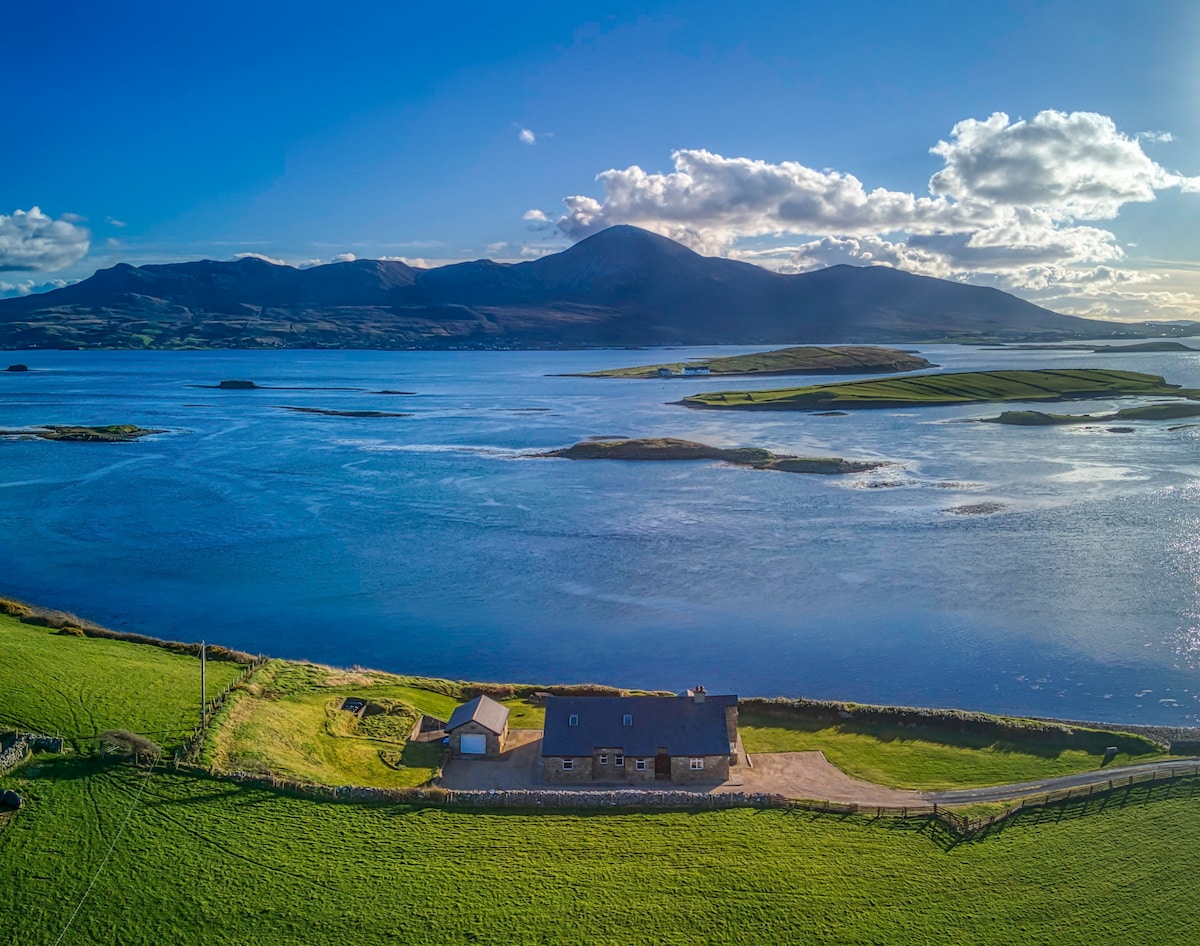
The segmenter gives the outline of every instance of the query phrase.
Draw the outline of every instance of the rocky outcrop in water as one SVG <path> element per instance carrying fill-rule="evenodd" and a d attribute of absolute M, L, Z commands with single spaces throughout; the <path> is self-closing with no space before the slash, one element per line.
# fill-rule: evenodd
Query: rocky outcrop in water
<path fill-rule="evenodd" d="M 696 460 L 715 460 L 756 469 L 828 475 L 868 472 L 892 464 L 882 461 L 853 461 L 835 457 L 805 457 L 776 454 L 765 449 L 752 447 L 722 448 L 676 438 L 654 438 L 604 441 L 587 440 L 566 448 L 536 455 L 542 458 L 554 457 L 579 460 L 677 461 Z"/>

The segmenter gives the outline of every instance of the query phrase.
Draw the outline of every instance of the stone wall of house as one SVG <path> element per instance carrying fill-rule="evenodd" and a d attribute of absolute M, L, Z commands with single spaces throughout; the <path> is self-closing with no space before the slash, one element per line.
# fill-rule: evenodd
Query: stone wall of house
<path fill-rule="evenodd" d="M 565 757 L 561 756 L 545 756 L 543 760 L 543 777 L 546 782 L 560 784 L 572 784 L 589 783 L 596 780 L 593 774 L 592 757 L 588 756 Z M 573 766 L 570 770 L 564 769 L 562 765 L 564 758 L 572 758 Z"/>
<path fill-rule="evenodd" d="M 708 783 L 726 781 L 729 777 L 729 756 L 702 756 L 704 768 L 697 770 L 691 770 L 691 756 L 671 756 L 671 783 L 683 784 L 704 782 Z"/>
<path fill-rule="evenodd" d="M 648 783 L 652 784 L 656 781 L 655 772 L 655 755 L 642 757 L 626 756 L 625 761 L 626 776 L 624 781 L 630 784 L 640 784 Z M 638 770 L 637 765 L 639 759 L 643 759 L 645 764 L 644 770 Z"/>
<path fill-rule="evenodd" d="M 502 753 L 508 730 L 507 723 L 501 734 L 496 734 L 475 721 L 469 721 L 457 727 L 449 735 L 451 755 L 455 757 L 461 757 L 461 738 L 463 734 L 483 734 L 486 738 L 486 757 L 496 757 Z"/>
<path fill-rule="evenodd" d="M 623 748 L 617 747 L 602 747 L 596 749 L 590 760 L 593 780 L 599 782 L 611 782 L 624 781 L 626 777 L 626 769 L 629 763 L 624 760 Z M 624 763 L 620 766 L 616 766 L 616 759 L 620 755 Z M 607 760 L 602 763 L 601 758 Z"/>
<path fill-rule="evenodd" d="M 563 756 L 548 756 L 543 758 L 543 777 L 546 782 L 555 784 L 620 783 L 631 785 L 655 785 L 655 756 L 624 756 L 624 766 L 615 765 L 616 750 L 609 748 L 598 751 L 590 757 L 573 756 L 574 766 L 567 771 L 562 768 Z M 711 782 L 728 780 L 729 774 L 729 758 L 724 756 L 706 756 L 704 769 L 693 772 L 690 768 L 690 757 L 671 757 L 671 781 L 681 783 Z M 644 768 L 639 770 L 637 764 L 639 757 L 644 761 Z M 600 764 L 600 756 L 607 756 L 608 763 Z"/>

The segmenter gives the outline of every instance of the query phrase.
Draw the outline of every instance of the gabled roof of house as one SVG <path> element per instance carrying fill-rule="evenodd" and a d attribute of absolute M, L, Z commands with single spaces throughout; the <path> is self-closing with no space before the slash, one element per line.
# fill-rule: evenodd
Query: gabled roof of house
<path fill-rule="evenodd" d="M 542 756 L 588 756 L 597 748 L 617 749 L 630 756 L 653 756 L 663 747 L 673 756 L 699 756 L 726 755 L 730 752 L 725 707 L 736 703 L 736 697 L 707 698 L 699 703 L 689 697 L 643 697 L 547 697 Z M 625 715 L 632 716 L 631 725 L 624 725 Z M 571 725 L 571 717 L 577 717 L 576 725 Z"/>
<path fill-rule="evenodd" d="M 497 734 L 503 733 L 509 714 L 509 708 L 485 695 L 481 695 L 455 709 L 443 730 L 447 733 L 469 722 L 474 722 Z"/>

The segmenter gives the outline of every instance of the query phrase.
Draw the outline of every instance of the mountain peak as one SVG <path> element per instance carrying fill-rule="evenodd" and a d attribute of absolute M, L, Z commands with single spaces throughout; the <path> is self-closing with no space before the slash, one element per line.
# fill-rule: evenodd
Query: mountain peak
<path fill-rule="evenodd" d="M 685 246 L 667 237 L 633 225 L 620 224 L 609 227 L 583 239 L 567 250 L 566 254 L 578 250 L 595 253 L 629 252 L 667 254 L 676 257 L 690 257 L 700 255 Z"/>

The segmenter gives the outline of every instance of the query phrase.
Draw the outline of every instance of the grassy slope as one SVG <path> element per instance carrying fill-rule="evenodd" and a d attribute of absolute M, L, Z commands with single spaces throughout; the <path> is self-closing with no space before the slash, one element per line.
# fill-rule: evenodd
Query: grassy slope
<path fill-rule="evenodd" d="M 1094 396 L 1140 395 L 1185 396 L 1191 392 L 1166 384 L 1160 376 L 1102 369 L 1064 370 L 965 372 L 834 383 L 763 391 L 701 393 L 684 399 L 681 403 L 695 407 L 739 409 L 796 409 L 859 408 L 1012 401 L 1058 400 Z"/>
<path fill-rule="evenodd" d="M 106 729 L 123 728 L 148 736 L 167 748 L 179 745 L 191 731 L 198 717 L 199 661 L 154 647 L 112 640 L 61 635 L 48 628 L 24 624 L 6 615 L 0 615 L 0 726 L 62 734 L 81 748 Z M 211 698 L 235 677 L 242 667 L 231 663 L 210 661 L 207 668 L 207 688 Z"/>
<path fill-rule="evenodd" d="M 1127 804 L 1076 818 L 1077 808 L 1030 815 L 978 842 L 939 846 L 922 826 L 781 812 L 543 814 L 477 813 L 319 803 L 165 773 L 154 776 L 65 943 L 130 946 L 242 943 L 302 944 L 621 943 L 1016 944 L 1193 943 L 1200 904 L 1200 806 L 1190 797 Z M 140 778 L 129 769 L 67 759 L 42 764 L 41 777 L 16 785 L 32 802 L 0 835 L 0 926 L 9 942 L 38 946 L 53 944 L 129 807 Z M 1176 796 L 1198 791 L 1194 783 L 1172 787 Z"/>
<path fill-rule="evenodd" d="M 740 715 L 740 730 L 746 750 L 751 753 L 810 750 L 822 750 L 829 761 L 852 776 L 881 784 L 914 789 L 941 789 L 981 786 L 1030 780 L 1099 769 L 1104 754 L 1055 746 L 1039 740 L 996 742 L 965 733 L 909 727 L 889 727 L 877 724 L 792 721 L 743 709 Z M 1109 764 L 1118 765 L 1158 758 L 1155 754 L 1133 756 L 1121 753 Z"/>
<path fill-rule="evenodd" d="M 275 661 L 257 673 L 216 722 L 204 760 L 221 770 L 271 773 L 322 784 L 400 787 L 419 785 L 431 780 L 441 760 L 442 750 L 439 744 L 407 743 L 406 736 L 420 713 L 447 720 L 460 701 L 443 694 L 409 685 L 406 678 L 375 671 L 341 672 L 324 667 Z M 378 703 L 397 704 L 387 732 L 378 730 L 379 716 L 360 721 L 338 708 L 346 697 L 358 697 Z M 511 709 L 511 728 L 540 728 L 545 711 L 517 698 L 505 702 Z M 380 753 L 392 754 L 402 752 L 402 769 L 385 763 Z"/>
<path fill-rule="evenodd" d="M 451 697 L 394 683 L 399 678 L 378 672 L 338 671 L 315 665 L 273 661 L 255 674 L 215 723 L 204 758 L 220 770 L 270 773 L 327 785 L 357 785 L 375 787 L 403 787 L 423 784 L 432 778 L 443 754 L 439 745 L 407 743 L 407 735 L 421 712 L 445 718 L 457 703 Z M 393 705 L 393 717 L 360 720 L 339 708 L 346 697 L 359 697 L 376 703 Z M 392 757 L 401 752 L 402 769 L 386 763 L 382 755 Z"/>
<path fill-rule="evenodd" d="M 686 364 L 699 363 L 707 365 L 712 375 L 743 375 L 860 370 L 864 371 L 891 370 L 915 370 L 920 367 L 930 367 L 924 358 L 894 349 L 868 346 L 842 346 L 829 348 L 809 346 L 800 346 L 764 352 L 714 358 L 700 361 L 668 363 L 605 370 L 587 373 L 587 377 L 644 378 L 656 377 L 659 370 L 664 368 L 680 374 Z"/>

